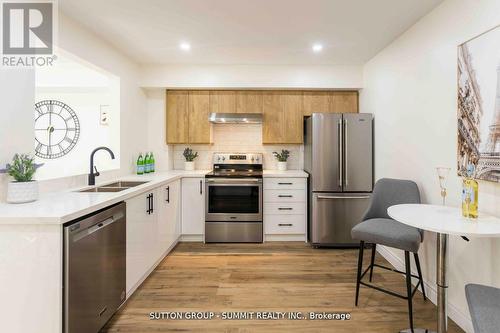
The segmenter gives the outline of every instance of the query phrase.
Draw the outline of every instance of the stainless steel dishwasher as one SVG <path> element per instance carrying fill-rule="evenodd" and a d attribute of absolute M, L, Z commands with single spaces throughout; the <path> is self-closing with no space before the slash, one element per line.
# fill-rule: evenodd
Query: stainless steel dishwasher
<path fill-rule="evenodd" d="M 64 228 L 64 333 L 97 333 L 113 315 L 126 298 L 126 203 L 119 203 L 78 220 L 72 222 Z"/>

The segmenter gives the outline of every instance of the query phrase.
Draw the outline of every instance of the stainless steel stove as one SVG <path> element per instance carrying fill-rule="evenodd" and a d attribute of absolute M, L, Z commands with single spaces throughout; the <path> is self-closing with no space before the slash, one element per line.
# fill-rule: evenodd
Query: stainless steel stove
<path fill-rule="evenodd" d="M 262 165 L 262 154 L 226 153 L 215 153 L 213 157 L 213 171 L 206 175 L 206 205 L 205 242 L 251 242 L 260 243 L 263 239 L 263 232 Z"/>

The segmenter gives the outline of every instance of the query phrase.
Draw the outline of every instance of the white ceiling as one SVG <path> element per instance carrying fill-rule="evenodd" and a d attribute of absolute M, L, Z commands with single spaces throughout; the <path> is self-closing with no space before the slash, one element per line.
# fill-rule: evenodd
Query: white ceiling
<path fill-rule="evenodd" d="M 60 10 L 97 34 L 139 63 L 144 64 L 302 64 L 314 65 L 327 64 L 363 64 L 416 22 L 420 18 L 437 6 L 443 0 L 141 0 L 59 0 Z M 310 49 L 315 42 L 324 44 L 323 52 L 316 54 Z M 191 43 L 191 50 L 187 52 L 179 50 L 179 44 L 184 41 Z"/>

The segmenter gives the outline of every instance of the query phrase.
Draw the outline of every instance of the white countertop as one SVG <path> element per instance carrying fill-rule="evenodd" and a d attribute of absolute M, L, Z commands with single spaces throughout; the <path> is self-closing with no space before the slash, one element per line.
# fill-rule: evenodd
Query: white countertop
<path fill-rule="evenodd" d="M 32 203 L 16 204 L 0 203 L 0 224 L 6 225 L 13 224 L 61 225 L 65 223 L 98 210 L 133 197 L 157 187 L 181 178 L 194 177 L 202 177 L 210 170 L 197 170 L 193 171 L 173 170 L 165 172 L 157 172 L 153 174 L 141 175 L 131 175 L 122 177 L 114 180 L 101 183 L 97 182 L 97 186 L 105 185 L 119 180 L 138 181 L 147 181 L 147 183 L 119 192 L 102 192 L 98 193 L 94 192 L 75 192 L 89 187 L 56 192 L 41 194 L 40 199 Z M 301 178 L 309 176 L 304 171 L 300 170 L 276 171 L 278 170 L 264 170 L 264 177 L 294 177 Z"/>
<path fill-rule="evenodd" d="M 500 237 L 500 219 L 480 212 L 478 219 L 470 219 L 462 217 L 460 208 L 446 206 L 418 204 L 402 204 L 389 207 L 387 211 L 390 217 L 402 223 L 421 229 L 438 233 L 462 236 L 489 237 Z"/>
<path fill-rule="evenodd" d="M 109 193 L 94 193 L 76 192 L 78 189 L 42 194 L 38 201 L 24 204 L 16 204 L 0 203 L 0 224 L 57 224 L 61 225 L 72 220 L 108 206 L 130 198 L 169 182 L 185 177 L 201 177 L 209 171 L 207 170 L 186 171 L 174 170 L 166 172 L 158 172 L 153 174 L 124 176 L 118 179 L 96 184 L 99 186 L 111 183 L 120 180 L 146 181 L 148 183 L 119 192 Z"/>

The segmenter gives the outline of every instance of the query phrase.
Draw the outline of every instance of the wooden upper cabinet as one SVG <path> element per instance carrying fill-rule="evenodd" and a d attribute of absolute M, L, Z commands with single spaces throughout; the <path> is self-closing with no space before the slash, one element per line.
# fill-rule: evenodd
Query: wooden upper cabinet
<path fill-rule="evenodd" d="M 334 91 L 333 94 L 333 112 L 340 113 L 355 113 L 359 112 L 358 101 L 358 91 Z"/>
<path fill-rule="evenodd" d="M 211 131 L 212 125 L 208 120 L 210 112 L 210 96 L 209 91 L 189 91 L 189 105 L 188 120 L 189 124 L 188 129 L 189 134 L 188 137 L 188 142 L 194 144 L 208 144 L 212 142 L 212 133 Z"/>
<path fill-rule="evenodd" d="M 266 144 L 303 144 L 303 117 L 308 116 L 315 112 L 340 113 L 358 113 L 358 91 L 258 91 L 250 90 L 176 91 L 168 90 L 167 95 L 167 144 L 212 144 L 212 125 L 208 119 L 210 112 L 223 113 L 263 113 L 262 136 L 262 142 Z"/>
<path fill-rule="evenodd" d="M 268 144 L 299 144 L 303 142 L 303 93 L 294 91 L 277 91 L 275 92 L 264 92 L 263 107 L 264 115 L 262 133 L 262 142 Z"/>
<path fill-rule="evenodd" d="M 284 143 L 295 143 L 299 144 L 303 143 L 303 93 L 301 92 L 290 91 L 282 95 L 282 100 L 284 115 Z"/>
<path fill-rule="evenodd" d="M 188 105 L 189 91 L 167 91 L 166 101 L 166 126 L 167 134 L 166 136 L 168 144 L 188 143 Z"/>
<path fill-rule="evenodd" d="M 269 91 L 265 91 L 263 94 L 263 113 L 262 136 L 262 143 L 282 143 L 284 140 L 283 130 L 284 126 L 284 114 L 281 101 L 281 92 Z"/>
<path fill-rule="evenodd" d="M 233 113 L 237 112 L 236 109 L 236 91 L 209 91 L 210 101 L 210 112 L 223 113 Z"/>
<path fill-rule="evenodd" d="M 304 94 L 304 116 L 308 116 L 315 112 L 324 113 L 358 113 L 358 91 L 306 91 Z"/>
<path fill-rule="evenodd" d="M 333 92 L 329 91 L 304 91 L 304 116 L 309 116 L 313 113 L 330 113 L 334 112 L 333 101 Z"/>
<path fill-rule="evenodd" d="M 244 91 L 236 91 L 236 113 L 263 113 L 263 91 L 248 91 L 242 90 Z"/>

